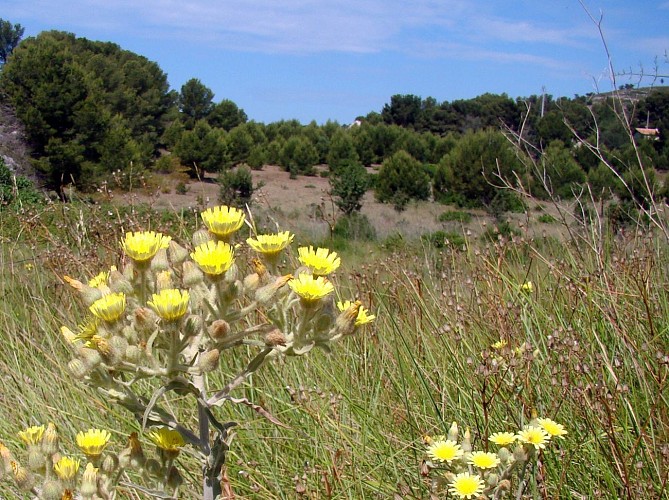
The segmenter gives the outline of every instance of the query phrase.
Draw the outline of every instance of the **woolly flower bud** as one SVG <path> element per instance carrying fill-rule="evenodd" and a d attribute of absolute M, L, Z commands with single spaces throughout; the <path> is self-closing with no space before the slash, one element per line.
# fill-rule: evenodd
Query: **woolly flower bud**
<path fill-rule="evenodd" d="M 141 331 L 147 331 L 152 330 L 155 324 L 157 317 L 154 312 L 150 309 L 146 307 L 138 307 L 134 312 L 134 322 L 137 328 Z"/>
<path fill-rule="evenodd" d="M 13 478 L 16 484 L 21 490 L 28 491 L 32 488 L 34 484 L 34 480 L 33 476 L 29 473 L 27 469 L 17 462 L 13 460 L 10 463 Z"/>
<path fill-rule="evenodd" d="M 101 465 L 101 469 L 106 475 L 110 476 L 114 474 L 118 467 L 119 463 L 118 457 L 113 453 L 107 453 L 104 457 Z"/>
<path fill-rule="evenodd" d="M 187 316 L 187 318 L 183 327 L 184 333 L 187 337 L 193 336 L 199 334 L 202 329 L 202 317 L 194 315 Z"/>
<path fill-rule="evenodd" d="M 224 320 L 216 320 L 208 327 L 208 332 L 210 336 L 213 340 L 220 340 L 229 334 L 230 330 L 230 325 Z"/>
<path fill-rule="evenodd" d="M 27 467 L 32 471 L 39 471 L 45 468 L 45 456 L 38 447 L 30 447 L 30 450 L 28 454 Z"/>
<path fill-rule="evenodd" d="M 152 271 L 157 272 L 164 271 L 169 269 L 169 264 L 167 256 L 167 252 L 165 248 L 161 248 L 156 254 L 152 260 L 151 259 L 150 267 Z"/>
<path fill-rule="evenodd" d="M 191 261 L 185 261 L 183 264 L 183 282 L 184 286 L 191 288 L 203 282 L 204 276 L 203 272 L 198 268 L 196 264 Z"/>
<path fill-rule="evenodd" d="M 360 302 L 356 301 L 338 315 L 335 322 L 335 326 L 336 334 L 349 335 L 354 333 L 356 321 L 361 304 Z"/>
<path fill-rule="evenodd" d="M 64 486 L 61 481 L 52 479 L 51 480 L 47 480 L 43 483 L 40 498 L 43 498 L 45 500 L 62 500 L 64 491 Z"/>
<path fill-rule="evenodd" d="M 59 435 L 56 428 L 55 424 L 49 422 L 43 436 L 41 444 L 43 452 L 49 456 L 53 455 L 58 452 L 59 444 Z"/>
<path fill-rule="evenodd" d="M 119 463 L 124 468 L 128 467 L 135 468 L 139 468 L 143 467 L 146 460 L 138 436 L 136 432 L 134 432 L 129 435 L 127 447 L 119 453 Z"/>
<path fill-rule="evenodd" d="M 268 333 L 265 337 L 265 344 L 269 347 L 282 346 L 286 346 L 286 338 L 284 334 L 278 329 L 274 329 Z"/>
<path fill-rule="evenodd" d="M 92 287 L 85 284 L 75 279 L 68 276 L 63 276 L 64 281 L 65 281 L 73 288 L 79 292 L 85 304 L 88 306 L 92 305 L 96 301 L 101 298 L 105 295 L 104 291 L 96 287 Z"/>
<path fill-rule="evenodd" d="M 80 379 L 86 376 L 89 372 L 89 367 L 81 360 L 76 358 L 71 360 L 68 364 L 68 368 L 70 372 L 75 378 Z"/>
<path fill-rule="evenodd" d="M 452 441 L 456 441 L 457 442 L 459 434 L 457 422 L 453 422 L 448 432 L 448 439 Z"/>
<path fill-rule="evenodd" d="M 218 366 L 220 356 L 220 352 L 217 348 L 203 353 L 199 355 L 198 365 L 200 369 L 203 373 L 210 372 L 216 369 Z"/>
<path fill-rule="evenodd" d="M 97 350 L 89 348 L 83 347 L 78 350 L 79 355 L 85 365 L 90 369 L 94 368 L 100 364 L 102 360 L 100 355 Z"/>
<path fill-rule="evenodd" d="M 172 277 L 172 272 L 168 270 L 165 270 L 158 273 L 156 277 L 156 282 L 157 290 L 160 291 L 167 289 L 171 289 L 174 288 Z"/>
<path fill-rule="evenodd" d="M 463 452 L 467 453 L 472 451 L 471 440 L 471 436 L 469 428 L 466 428 L 464 436 L 461 444 L 463 451 Z"/>
<path fill-rule="evenodd" d="M 499 481 L 499 475 L 494 473 L 490 473 L 487 478 L 486 480 L 488 485 L 494 487 L 496 486 Z"/>
<path fill-rule="evenodd" d="M 243 286 L 244 290 L 248 293 L 253 292 L 259 287 L 260 283 L 260 278 L 257 273 L 253 273 L 246 276 L 243 281 Z"/>
<path fill-rule="evenodd" d="M 122 273 L 115 269 L 110 272 L 109 281 L 109 287 L 112 292 L 119 293 L 123 293 L 130 296 L 133 292 L 133 288 L 132 284 Z"/>
<path fill-rule="evenodd" d="M 256 290 L 255 298 L 259 303 L 264 304 L 270 302 L 277 292 L 293 278 L 291 274 L 283 276 L 277 278 L 271 283 Z"/>
<path fill-rule="evenodd" d="M 511 452 L 505 447 L 503 447 L 499 449 L 497 453 L 499 457 L 502 464 L 506 464 L 508 461 L 512 456 Z"/>
<path fill-rule="evenodd" d="M 80 494 L 85 498 L 90 498 L 97 493 L 98 487 L 97 489 L 98 470 L 89 462 L 87 465 L 82 477 L 80 489 Z"/>
<path fill-rule="evenodd" d="M 509 491 L 511 488 L 511 484 L 510 480 L 507 479 L 501 480 L 498 485 L 498 489 L 501 491 Z"/>
<path fill-rule="evenodd" d="M 513 456 L 516 462 L 521 462 L 521 463 L 526 461 L 530 458 L 527 452 L 523 446 L 519 444 L 515 448 L 513 452 Z"/>
<path fill-rule="evenodd" d="M 186 260 L 189 254 L 189 253 L 184 247 L 177 243 L 173 240 L 171 240 L 168 246 L 168 257 L 172 263 L 179 264 Z"/>
<path fill-rule="evenodd" d="M 125 358 L 129 363 L 137 364 L 140 360 L 142 355 L 142 351 L 138 346 L 134 345 L 129 345 L 125 352 Z"/>
<path fill-rule="evenodd" d="M 169 471 L 167 480 L 167 484 L 169 488 L 175 489 L 179 487 L 183 482 L 181 475 L 176 467 L 172 466 Z"/>

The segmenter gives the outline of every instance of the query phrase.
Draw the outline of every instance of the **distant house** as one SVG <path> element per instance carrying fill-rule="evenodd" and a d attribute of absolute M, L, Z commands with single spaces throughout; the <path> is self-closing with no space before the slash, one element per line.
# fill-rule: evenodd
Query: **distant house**
<path fill-rule="evenodd" d="M 647 139 L 656 141 L 660 139 L 660 132 L 658 128 L 642 128 L 640 127 L 635 129 L 638 137 L 646 138 Z"/>

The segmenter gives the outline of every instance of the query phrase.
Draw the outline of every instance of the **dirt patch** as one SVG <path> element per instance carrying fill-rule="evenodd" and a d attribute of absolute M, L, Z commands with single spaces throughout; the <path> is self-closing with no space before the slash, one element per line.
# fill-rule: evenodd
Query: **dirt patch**
<path fill-rule="evenodd" d="M 291 230 L 315 239 L 324 238 L 329 234 L 329 228 L 340 214 L 330 194 L 328 179 L 319 175 L 311 176 L 300 176 L 291 180 L 289 174 L 277 166 L 267 166 L 259 171 L 252 171 L 254 184 L 262 186 L 255 191 L 251 206 L 253 215 L 261 231 L 270 231 L 279 228 Z M 376 230 L 377 236 L 382 239 L 397 233 L 410 239 L 439 230 L 458 232 L 465 231 L 472 237 L 479 236 L 495 223 L 483 210 L 467 210 L 476 217 L 464 227 L 458 222 L 443 223 L 438 221 L 439 214 L 454 208 L 431 202 L 411 202 L 403 212 L 396 211 L 392 205 L 378 203 L 370 190 L 363 199 L 362 214 L 366 215 Z M 191 181 L 185 194 L 176 193 L 177 180 L 171 185 L 166 179 L 162 188 L 152 195 L 137 193 L 121 193 L 114 195 L 117 202 L 126 204 L 147 203 L 157 209 L 180 210 L 186 208 L 200 208 L 218 205 L 219 188 L 214 175 L 209 175 L 202 181 Z M 532 232 L 535 236 L 560 232 L 555 224 L 535 224 Z M 550 213 L 554 211 L 550 205 L 532 202 L 530 213 L 532 220 L 542 213 Z M 509 217 L 516 227 L 527 224 L 527 216 L 520 214 L 514 214 Z M 542 205 L 542 211 L 538 212 L 533 209 L 538 205 Z"/>

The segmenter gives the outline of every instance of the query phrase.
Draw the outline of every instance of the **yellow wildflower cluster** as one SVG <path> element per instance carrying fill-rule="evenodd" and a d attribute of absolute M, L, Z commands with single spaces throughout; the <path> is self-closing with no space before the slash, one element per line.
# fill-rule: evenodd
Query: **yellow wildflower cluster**
<path fill-rule="evenodd" d="M 170 237 L 154 231 L 128 232 L 121 241 L 125 266 L 102 271 L 92 278 L 82 281 L 68 277 L 64 278 L 79 294 L 90 313 L 76 329 L 64 326 L 60 330 L 75 354 L 68 367 L 75 376 L 93 386 L 111 402 L 125 407 L 157 428 L 147 435 L 159 449 L 161 458 L 171 461 L 186 441 L 201 444 L 200 454 L 213 464 L 225 438 L 223 425 L 215 421 L 211 408 L 231 399 L 229 393 L 272 357 L 300 356 L 317 347 L 328 350 L 333 342 L 373 322 L 376 317 L 358 301 L 337 301 L 333 273 L 341 266 L 341 257 L 326 248 L 298 247 L 293 274 L 278 273 L 279 269 L 292 264 L 288 250 L 296 236 L 285 230 L 272 234 L 258 234 L 235 241 L 246 220 L 246 214 L 237 208 L 218 206 L 200 213 L 204 226 L 193 235 L 192 241 L 182 245 Z M 97 463 L 105 456 L 110 437 L 109 431 L 92 429 L 77 436 L 77 443 L 94 467 L 86 467 L 83 476 L 91 488 L 104 472 Z M 224 350 L 240 346 L 253 357 L 243 371 L 217 392 L 209 391 L 206 376 L 217 370 Z M 160 406 L 167 391 L 196 396 L 198 418 L 206 420 L 193 432 L 179 425 L 167 409 Z M 74 462 L 63 461 L 58 467 L 64 477 L 72 472 Z M 178 484 L 176 473 L 165 469 L 165 484 Z M 39 439 L 39 430 L 30 430 L 22 439 L 27 443 Z M 243 260 L 248 254 L 255 257 L 249 263 Z M 206 432 L 210 423 L 216 431 Z"/>
<path fill-rule="evenodd" d="M 453 423 L 447 436 L 426 436 L 422 439 L 427 446 L 428 465 L 429 469 L 445 469 L 445 474 L 433 477 L 432 485 L 434 490 L 447 490 L 453 497 L 462 499 L 497 498 L 508 496 L 514 480 L 520 484 L 526 478 L 513 475 L 524 474 L 531 468 L 518 466 L 537 458 L 537 453 L 544 449 L 554 437 L 562 438 L 568 433 L 563 425 L 546 418 L 534 418 L 531 422 L 517 432 L 497 432 L 488 437 L 489 441 L 499 446 L 496 452 L 472 450 L 471 437 L 468 428 L 461 437 L 457 425 Z"/>

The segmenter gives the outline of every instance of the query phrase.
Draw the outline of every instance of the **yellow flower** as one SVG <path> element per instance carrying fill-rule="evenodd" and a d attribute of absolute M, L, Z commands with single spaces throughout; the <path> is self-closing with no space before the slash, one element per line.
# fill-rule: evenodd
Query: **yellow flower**
<path fill-rule="evenodd" d="M 79 469 L 80 464 L 80 460 L 71 457 L 63 456 L 54 464 L 54 471 L 58 477 L 62 480 L 66 481 L 72 479 L 77 473 Z"/>
<path fill-rule="evenodd" d="M 526 426 L 523 430 L 518 433 L 517 437 L 519 441 L 526 444 L 531 445 L 535 447 L 535 449 L 541 449 L 545 448 L 546 444 L 550 439 L 549 435 L 544 429 L 540 427 L 530 426 Z"/>
<path fill-rule="evenodd" d="M 125 238 L 120 242 L 125 253 L 134 261 L 138 263 L 142 263 L 151 260 L 161 248 L 168 248 L 171 237 L 152 231 L 143 231 L 139 232 L 130 232 L 126 233 Z"/>
<path fill-rule="evenodd" d="M 222 238 L 226 238 L 241 228 L 245 219 L 245 213 L 236 208 L 225 206 L 218 206 L 208 209 L 201 213 L 202 220 L 211 233 Z"/>
<path fill-rule="evenodd" d="M 454 460 L 460 458 L 463 454 L 461 446 L 454 441 L 450 440 L 436 440 L 428 447 L 427 454 L 432 460 L 449 463 Z"/>
<path fill-rule="evenodd" d="M 481 469 L 488 469 L 496 467 L 500 464 L 500 459 L 497 454 L 488 452 L 479 451 L 471 452 L 468 462 L 473 465 Z"/>
<path fill-rule="evenodd" d="M 536 420 L 542 428 L 552 437 L 558 437 L 564 440 L 563 436 L 567 434 L 567 432 L 563 425 L 555 422 L 553 420 L 546 418 L 540 418 Z"/>
<path fill-rule="evenodd" d="M 149 432 L 148 437 L 158 448 L 170 452 L 177 452 L 185 445 L 185 441 L 182 436 L 178 431 L 168 428 L 160 428 Z"/>
<path fill-rule="evenodd" d="M 336 252 L 331 252 L 326 248 L 317 248 L 316 250 L 311 246 L 309 247 L 302 247 L 298 248 L 299 261 L 304 265 L 312 269 L 314 275 L 321 276 L 327 275 L 335 271 L 341 265 L 341 259 L 338 257 Z"/>
<path fill-rule="evenodd" d="M 107 284 L 109 276 L 109 272 L 103 271 L 88 281 L 88 286 L 95 288 L 107 288 Z"/>
<path fill-rule="evenodd" d="M 96 494 L 98 490 L 97 486 L 98 474 L 99 469 L 95 467 L 89 462 L 86 466 L 85 470 L 82 476 L 80 489 L 79 493 L 86 497 L 84 498 L 89 498 Z"/>
<path fill-rule="evenodd" d="M 24 430 L 17 433 L 18 437 L 27 445 L 37 445 L 41 441 L 45 428 L 44 424 L 39 426 L 33 426 L 29 427 Z"/>
<path fill-rule="evenodd" d="M 516 441 L 517 437 L 516 435 L 510 432 L 498 432 L 489 436 L 489 440 L 498 445 L 502 446 L 506 446 L 512 444 Z"/>
<path fill-rule="evenodd" d="M 492 348 L 497 350 L 501 349 L 507 345 L 507 341 L 502 339 L 496 342 L 491 345 Z"/>
<path fill-rule="evenodd" d="M 533 289 L 533 283 L 530 281 L 526 281 L 528 282 L 523 283 L 520 288 L 522 292 L 528 294 L 532 293 Z"/>
<path fill-rule="evenodd" d="M 96 457 L 102 454 L 103 451 L 107 445 L 111 437 L 110 432 L 106 430 L 94 429 L 90 429 L 85 432 L 79 432 L 76 437 L 77 444 L 82 451 L 89 457 Z"/>
<path fill-rule="evenodd" d="M 92 313 L 98 318 L 108 322 L 113 322 L 119 319 L 125 310 L 126 304 L 126 298 L 124 293 L 120 292 L 106 295 L 94 302 L 89 308 Z"/>
<path fill-rule="evenodd" d="M 450 484 L 449 491 L 452 495 L 462 499 L 477 498 L 483 491 L 485 484 L 484 482 L 478 474 L 471 474 L 467 472 L 462 472 L 464 473 L 456 474 Z"/>
<path fill-rule="evenodd" d="M 209 275 L 216 276 L 225 273 L 232 265 L 234 261 L 234 251 L 231 245 L 221 241 L 216 242 L 212 241 L 208 241 L 195 248 L 195 251 L 191 253 L 191 257 L 198 265 L 203 272 Z"/>
<path fill-rule="evenodd" d="M 167 321 L 175 321 L 182 317 L 186 312 L 188 308 L 190 295 L 188 291 L 176 289 L 164 289 L 157 294 L 153 294 L 151 301 L 148 301 L 148 305 L 157 313 L 159 317 Z"/>
<path fill-rule="evenodd" d="M 307 304 L 316 303 L 334 291 L 334 286 L 325 278 L 321 276 L 316 278 L 310 274 L 302 273 L 296 278 L 294 278 L 287 283 L 293 291 Z"/>
<path fill-rule="evenodd" d="M 370 315 L 367 309 L 360 305 L 358 309 L 357 316 L 355 322 L 355 326 L 361 326 L 374 321 L 375 319 L 375 315 Z M 337 306 L 340 311 L 345 311 L 352 307 L 356 303 L 354 303 L 349 300 L 337 302 Z"/>
<path fill-rule="evenodd" d="M 277 255 L 293 241 L 294 235 L 289 233 L 287 230 L 276 234 L 271 234 L 257 235 L 256 238 L 248 238 L 246 241 L 249 246 L 255 251 L 264 255 L 267 257 L 272 257 Z"/>

